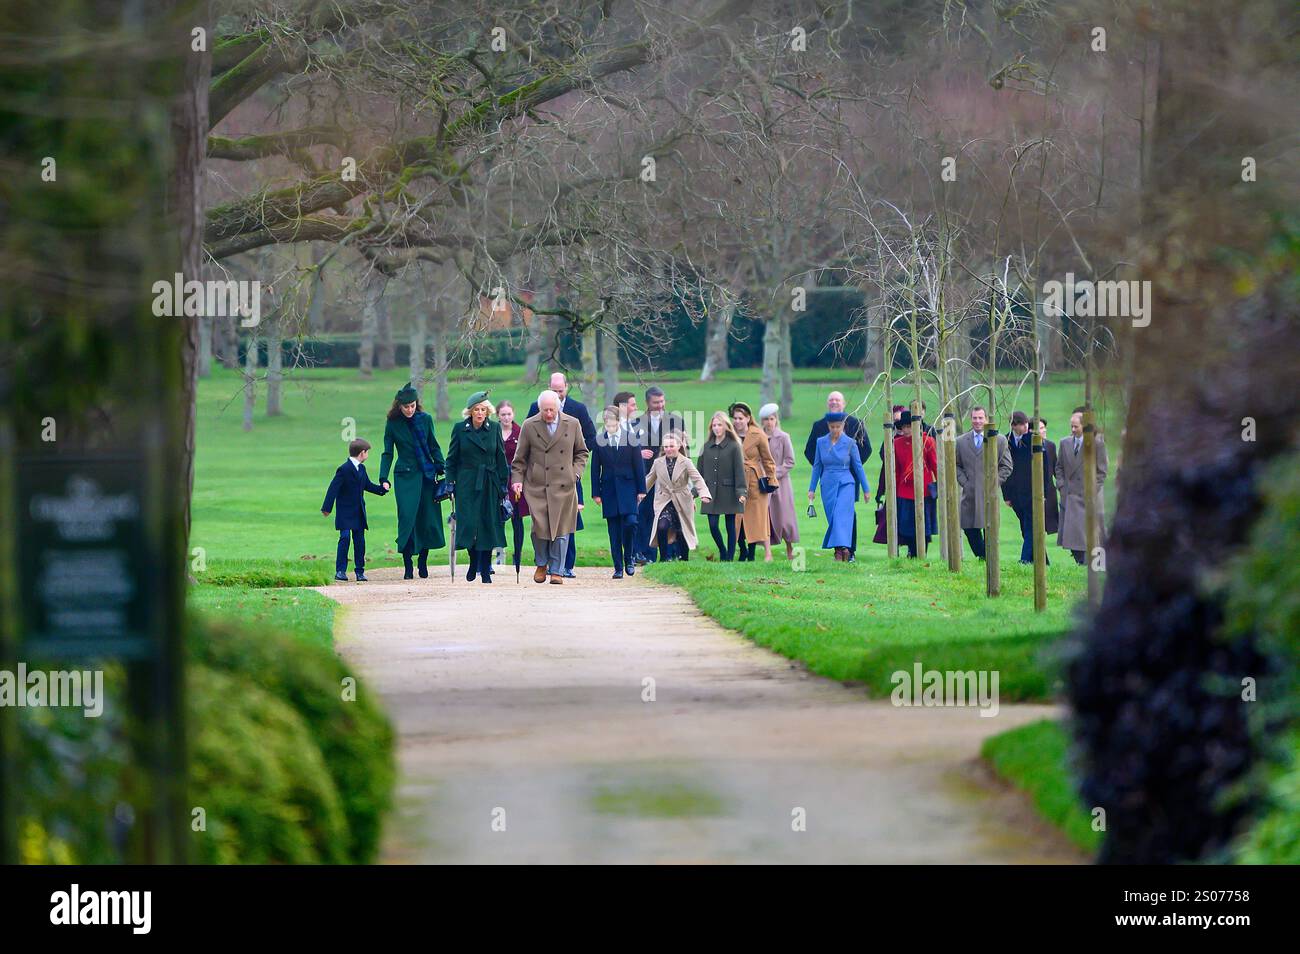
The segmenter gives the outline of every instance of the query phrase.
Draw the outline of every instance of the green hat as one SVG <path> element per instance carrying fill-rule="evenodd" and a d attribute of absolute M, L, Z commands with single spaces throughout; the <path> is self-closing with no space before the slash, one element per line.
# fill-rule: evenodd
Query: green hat
<path fill-rule="evenodd" d="M 407 404 L 418 401 L 419 395 L 417 391 L 409 380 L 404 387 L 396 392 L 395 399 L 399 404 Z"/>
<path fill-rule="evenodd" d="M 753 421 L 754 415 L 749 405 L 742 401 L 736 401 L 731 404 L 728 409 L 729 415 L 734 416 L 735 410 L 738 408 L 743 409 L 748 417 Z"/>
<path fill-rule="evenodd" d="M 484 401 L 488 399 L 489 390 L 481 390 L 473 393 L 469 398 L 465 406 L 467 410 Z"/>

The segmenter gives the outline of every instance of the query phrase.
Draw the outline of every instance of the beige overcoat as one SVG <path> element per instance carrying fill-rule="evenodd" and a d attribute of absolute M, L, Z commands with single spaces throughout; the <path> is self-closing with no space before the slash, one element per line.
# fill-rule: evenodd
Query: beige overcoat
<path fill-rule="evenodd" d="M 657 536 L 659 515 L 666 506 L 675 506 L 683 535 L 689 550 L 697 547 L 693 487 L 703 499 L 711 497 L 708 486 L 694 464 L 684 455 L 678 455 L 671 479 L 669 477 L 665 457 L 661 455 L 654 462 L 646 478 L 647 493 L 653 490 L 654 517 L 651 524 L 650 546 L 659 546 Z"/>
<path fill-rule="evenodd" d="M 745 543 L 761 544 L 769 538 L 770 529 L 768 496 L 759 491 L 759 476 L 766 476 L 773 485 L 777 484 L 776 467 L 765 432 L 755 423 L 751 423 L 742 444 L 747 484 L 743 520 Z"/>
<path fill-rule="evenodd" d="M 1061 493 L 1061 512 L 1057 543 L 1062 547 L 1073 550 L 1086 550 L 1086 512 L 1084 486 L 1084 454 L 1081 447 L 1076 450 L 1073 436 L 1067 435 L 1058 444 L 1054 476 Z M 1094 438 L 1095 462 L 1095 499 L 1098 545 L 1104 545 L 1104 521 L 1103 486 L 1108 470 L 1107 452 L 1102 435 L 1096 434 Z"/>
<path fill-rule="evenodd" d="M 583 476 L 588 454 L 578 420 L 562 413 L 558 415 L 556 433 L 551 435 L 540 413 L 526 419 L 521 426 L 517 447 L 511 467 L 511 484 L 521 483 L 532 521 L 532 533 L 542 540 L 553 540 L 575 532 L 578 513 L 577 486 Z"/>

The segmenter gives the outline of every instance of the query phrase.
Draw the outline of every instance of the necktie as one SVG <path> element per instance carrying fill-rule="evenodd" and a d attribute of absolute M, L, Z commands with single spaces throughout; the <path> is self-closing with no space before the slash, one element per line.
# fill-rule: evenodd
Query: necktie
<path fill-rule="evenodd" d="M 974 437 L 974 441 L 976 449 L 978 450 L 982 448 L 982 434 L 977 432 Z"/>
<path fill-rule="evenodd" d="M 1081 446 L 1081 438 L 1076 437 L 1074 440 L 1074 450 L 1076 455 L 1078 454 Z"/>

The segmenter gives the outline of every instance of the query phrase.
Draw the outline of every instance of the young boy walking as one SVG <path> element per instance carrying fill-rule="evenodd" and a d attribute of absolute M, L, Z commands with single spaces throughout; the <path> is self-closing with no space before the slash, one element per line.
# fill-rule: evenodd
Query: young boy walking
<path fill-rule="evenodd" d="M 364 570 L 365 547 L 364 534 L 367 527 L 364 491 L 383 496 L 387 492 L 381 486 L 371 482 L 363 466 L 372 445 L 360 437 L 349 443 L 349 459 L 339 466 L 330 484 L 321 511 L 327 517 L 337 500 L 335 526 L 340 534 L 337 547 L 335 580 L 348 581 L 346 570 L 350 536 L 352 545 L 357 582 L 366 581 Z"/>

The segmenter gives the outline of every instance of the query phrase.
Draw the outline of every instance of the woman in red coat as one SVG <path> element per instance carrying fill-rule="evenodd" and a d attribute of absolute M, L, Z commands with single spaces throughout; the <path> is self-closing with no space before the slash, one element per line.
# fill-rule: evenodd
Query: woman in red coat
<path fill-rule="evenodd" d="M 496 405 L 496 412 L 501 426 L 505 457 L 508 466 L 512 463 L 516 452 L 521 431 L 520 425 L 514 421 L 515 412 L 510 401 L 502 400 Z M 529 514 L 527 502 L 522 494 L 516 495 L 511 491 L 509 497 L 514 510 L 511 522 L 513 533 L 513 562 L 518 564 L 521 558 L 521 552 L 524 535 L 523 518 Z"/>
<path fill-rule="evenodd" d="M 915 509 L 917 496 L 924 500 L 929 486 L 937 482 L 937 450 L 934 438 L 922 431 L 923 480 L 918 493 L 914 484 L 912 439 L 910 430 L 912 417 L 910 411 L 903 410 L 896 425 L 898 432 L 894 440 L 898 535 L 900 542 L 906 543 L 909 557 L 917 557 L 917 542 L 915 538 Z M 925 535 L 927 549 L 932 535 L 936 532 L 934 513 L 928 508 L 923 508 L 925 512 Z"/>

